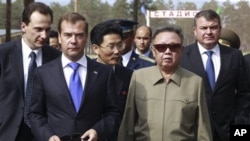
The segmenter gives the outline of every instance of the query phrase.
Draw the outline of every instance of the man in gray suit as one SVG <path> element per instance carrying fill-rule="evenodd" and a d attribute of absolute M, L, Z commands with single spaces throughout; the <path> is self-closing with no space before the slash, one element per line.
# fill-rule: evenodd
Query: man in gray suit
<path fill-rule="evenodd" d="M 26 90 L 28 76 L 34 77 L 28 74 L 28 68 L 31 61 L 30 53 L 33 52 L 36 56 L 35 63 L 39 66 L 48 62 L 52 60 L 61 54 L 60 52 L 51 47 L 46 45 L 49 36 L 51 25 L 53 18 L 52 10 L 47 6 L 42 3 L 36 2 L 32 3 L 23 11 L 22 16 L 21 28 L 23 32 L 23 35 L 21 39 L 13 41 L 0 45 L 0 141 L 32 141 L 32 136 L 30 128 L 29 121 L 27 117 L 29 104 L 29 99 Z M 23 112 L 25 108 L 26 112 Z"/>
<path fill-rule="evenodd" d="M 118 141 L 132 141 L 136 140 L 151 141 L 178 141 L 182 140 L 193 141 L 197 139 L 199 141 L 211 141 L 212 137 L 209 119 L 204 92 L 204 87 L 202 78 L 195 74 L 180 67 L 179 64 L 183 48 L 183 37 L 182 30 L 177 27 L 168 26 L 157 30 L 153 36 L 153 45 L 152 49 L 157 65 L 151 67 L 143 68 L 134 72 L 131 79 L 127 101 L 125 110 L 118 136 Z"/>

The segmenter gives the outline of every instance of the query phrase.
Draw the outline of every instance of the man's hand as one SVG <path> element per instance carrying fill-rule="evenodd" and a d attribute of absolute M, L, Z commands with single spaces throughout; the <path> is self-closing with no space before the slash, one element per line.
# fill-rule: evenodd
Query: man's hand
<path fill-rule="evenodd" d="M 98 138 L 97 133 L 94 129 L 91 129 L 87 131 L 81 136 L 81 141 L 97 141 Z"/>
<path fill-rule="evenodd" d="M 55 135 L 54 135 L 50 137 L 49 140 L 50 141 L 61 141 L 59 137 Z"/>

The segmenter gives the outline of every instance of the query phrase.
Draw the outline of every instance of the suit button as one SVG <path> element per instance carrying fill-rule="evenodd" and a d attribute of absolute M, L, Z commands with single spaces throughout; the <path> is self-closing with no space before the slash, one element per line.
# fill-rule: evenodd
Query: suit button
<path fill-rule="evenodd" d="M 215 115 L 215 112 L 212 112 L 212 115 Z"/>

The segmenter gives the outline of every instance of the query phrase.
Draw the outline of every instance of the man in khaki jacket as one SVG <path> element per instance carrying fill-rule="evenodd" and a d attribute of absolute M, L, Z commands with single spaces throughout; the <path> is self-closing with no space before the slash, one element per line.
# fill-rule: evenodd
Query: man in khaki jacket
<path fill-rule="evenodd" d="M 168 26 L 157 30 L 153 36 L 153 44 L 152 49 L 157 65 L 135 71 L 132 76 L 124 115 L 120 128 L 118 138 L 119 141 L 179 141 L 183 140 L 188 141 L 212 141 L 212 137 L 208 112 L 205 97 L 204 87 L 202 78 L 195 74 L 180 67 L 179 64 L 180 59 L 183 48 L 182 44 L 183 42 L 183 37 L 182 30 L 178 27 Z"/>

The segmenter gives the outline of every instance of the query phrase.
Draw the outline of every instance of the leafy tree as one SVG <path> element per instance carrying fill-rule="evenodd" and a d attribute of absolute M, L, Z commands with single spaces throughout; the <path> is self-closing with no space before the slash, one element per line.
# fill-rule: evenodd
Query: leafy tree
<path fill-rule="evenodd" d="M 53 20 L 52 29 L 56 31 L 58 30 L 58 22 L 60 18 L 63 14 L 67 13 L 68 11 L 66 7 L 67 6 L 62 6 L 58 3 L 56 2 L 52 2 L 50 6 L 53 11 Z"/>
<path fill-rule="evenodd" d="M 0 16 L 1 18 L 0 23 L 0 27 L 1 29 L 5 28 L 6 22 L 6 13 L 5 15 L 6 11 L 6 4 L 3 4 L 1 0 L 0 2 Z"/>
<path fill-rule="evenodd" d="M 239 36 L 241 40 L 241 49 L 246 52 L 246 51 L 250 52 L 250 47 L 249 42 L 250 44 L 250 37 L 249 39 L 250 33 L 250 29 L 249 31 L 250 23 L 250 14 L 246 14 L 246 13 L 250 13 L 250 9 L 249 5 L 247 1 L 241 1 L 236 4 L 237 8 L 238 7 L 237 11 L 237 15 L 235 15 L 239 18 L 233 18 L 238 20 L 233 21 L 234 23 L 230 28 L 234 30 Z"/>
<path fill-rule="evenodd" d="M 11 10 L 12 14 L 11 19 L 12 19 L 11 22 L 12 29 L 18 29 L 22 28 L 20 26 L 21 24 L 22 12 L 24 8 L 23 0 L 16 0 L 16 1 L 12 3 L 12 12 Z"/>
<path fill-rule="evenodd" d="M 132 12 L 127 9 L 130 9 L 129 5 L 126 0 L 118 0 L 114 3 L 114 7 L 112 9 L 113 12 L 111 14 L 113 18 L 125 19 L 129 19 L 131 20 L 133 19 L 131 13 L 129 12 Z"/>

